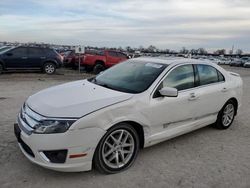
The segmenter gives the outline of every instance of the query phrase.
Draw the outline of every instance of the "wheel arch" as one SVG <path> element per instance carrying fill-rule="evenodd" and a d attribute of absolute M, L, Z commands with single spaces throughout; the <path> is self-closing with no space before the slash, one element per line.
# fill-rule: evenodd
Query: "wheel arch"
<path fill-rule="evenodd" d="M 108 130 L 117 125 L 122 124 L 120 123 L 125 123 L 131 125 L 136 131 L 138 135 L 140 143 L 140 148 L 144 148 L 145 139 L 144 134 L 144 130 L 142 125 L 134 121 L 126 120 L 128 121 L 122 121 L 115 124 L 110 127 L 109 128 Z"/>
<path fill-rule="evenodd" d="M 57 63 L 55 60 L 49 60 L 51 59 L 43 61 L 42 66 L 43 66 L 47 63 L 52 63 L 57 67 L 58 64 Z"/>
<path fill-rule="evenodd" d="M 238 107 L 238 100 L 234 97 L 233 97 L 228 100 L 227 101 L 225 104 L 229 102 L 229 101 L 233 101 L 233 103 L 234 103 L 236 108 L 235 113 L 235 115 L 237 115 Z"/>
<path fill-rule="evenodd" d="M 96 60 L 95 63 L 95 65 L 100 64 L 104 66 L 105 66 L 105 62 L 102 60 Z"/>

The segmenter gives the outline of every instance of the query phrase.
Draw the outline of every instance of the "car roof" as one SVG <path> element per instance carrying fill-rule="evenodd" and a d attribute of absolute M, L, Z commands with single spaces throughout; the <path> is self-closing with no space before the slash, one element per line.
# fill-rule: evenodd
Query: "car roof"
<path fill-rule="evenodd" d="M 141 57 L 137 58 L 133 58 L 132 60 L 135 62 L 142 62 L 157 63 L 169 65 L 172 64 L 177 64 L 188 63 L 197 64 L 201 63 L 212 64 L 214 63 L 210 63 L 212 62 L 208 60 L 194 59 L 178 57 L 156 57 L 158 58 L 152 57 Z"/>

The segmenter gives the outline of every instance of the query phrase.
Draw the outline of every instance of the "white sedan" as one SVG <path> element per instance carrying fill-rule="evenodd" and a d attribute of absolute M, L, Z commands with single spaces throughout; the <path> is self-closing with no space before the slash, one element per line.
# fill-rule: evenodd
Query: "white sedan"
<path fill-rule="evenodd" d="M 92 166 L 105 173 L 114 173 L 119 172 L 131 166 L 135 160 L 140 149 L 189 132 L 211 124 L 218 129 L 226 129 L 230 127 L 241 104 L 242 86 L 242 81 L 239 75 L 225 70 L 216 64 L 201 60 L 183 59 L 173 59 L 135 58 L 119 64 L 92 78 L 59 85 L 39 92 L 29 97 L 22 107 L 14 127 L 15 133 L 21 150 L 26 157 L 32 162 L 47 168 L 60 171 L 84 171 L 91 170 Z"/>

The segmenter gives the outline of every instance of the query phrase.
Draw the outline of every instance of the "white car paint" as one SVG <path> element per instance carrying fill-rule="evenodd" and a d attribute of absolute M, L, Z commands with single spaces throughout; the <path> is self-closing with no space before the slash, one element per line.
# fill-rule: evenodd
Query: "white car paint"
<path fill-rule="evenodd" d="M 208 125 L 214 123 L 221 108 L 230 98 L 236 98 L 240 107 L 241 102 L 242 88 L 242 81 L 238 74 L 228 72 L 216 64 L 205 61 L 198 60 L 182 59 L 175 60 L 171 59 L 167 60 L 147 58 L 138 58 L 133 61 L 144 61 L 170 64 L 166 68 L 146 91 L 138 94 L 130 94 L 114 91 L 94 84 L 84 80 L 73 82 L 50 88 L 40 92 L 28 98 L 26 104 L 35 112 L 43 116 L 52 117 L 75 117 L 79 118 L 65 133 L 53 134 L 26 134 L 23 130 L 21 133 L 21 138 L 32 150 L 35 154 L 35 158 L 31 157 L 20 147 L 27 158 L 31 161 L 46 168 L 61 171 L 84 171 L 91 170 L 94 152 L 100 140 L 107 130 L 118 123 L 126 121 L 135 122 L 143 127 L 144 133 L 144 148 L 160 142 Z M 220 82 L 208 85 L 185 90 L 179 92 L 178 97 L 167 97 L 153 98 L 153 94 L 159 84 L 174 68 L 184 64 L 204 64 L 213 66 L 223 74 L 225 78 L 225 82 Z M 40 152 L 43 150 L 54 150 L 63 148 L 68 149 L 68 155 L 79 153 L 88 153 L 85 157 L 72 159 L 68 158 L 64 164 L 55 164 L 48 161 Z"/>
<path fill-rule="evenodd" d="M 79 118 L 87 114 L 110 105 L 127 100 L 132 97 L 132 94 L 124 93 L 105 88 L 95 84 L 91 83 L 86 80 L 76 81 L 69 83 L 64 84 L 50 88 L 46 89 L 35 94 L 28 98 L 27 103 L 32 110 L 38 112 L 44 116 L 51 117 L 62 117 Z"/>

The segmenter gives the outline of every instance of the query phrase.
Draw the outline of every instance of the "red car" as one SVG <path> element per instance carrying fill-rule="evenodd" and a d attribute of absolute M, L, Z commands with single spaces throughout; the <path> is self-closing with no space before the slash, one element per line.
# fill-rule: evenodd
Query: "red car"
<path fill-rule="evenodd" d="M 110 67 L 123 61 L 128 59 L 127 55 L 121 52 L 109 50 L 100 50 L 102 51 L 98 51 L 92 52 L 94 51 L 89 52 L 87 51 L 81 59 L 81 66 L 84 66 L 87 72 L 94 70 L 93 71 L 96 75 L 105 69 Z M 76 60 L 76 65 L 77 65 L 79 61 Z"/>
<path fill-rule="evenodd" d="M 67 67 L 77 68 L 78 66 L 78 64 L 77 64 L 79 60 L 78 61 L 79 57 L 79 54 L 75 53 L 75 51 L 73 50 L 69 51 L 67 51 L 64 55 L 64 66 Z M 83 55 L 84 54 L 80 54 L 81 58 Z"/>

